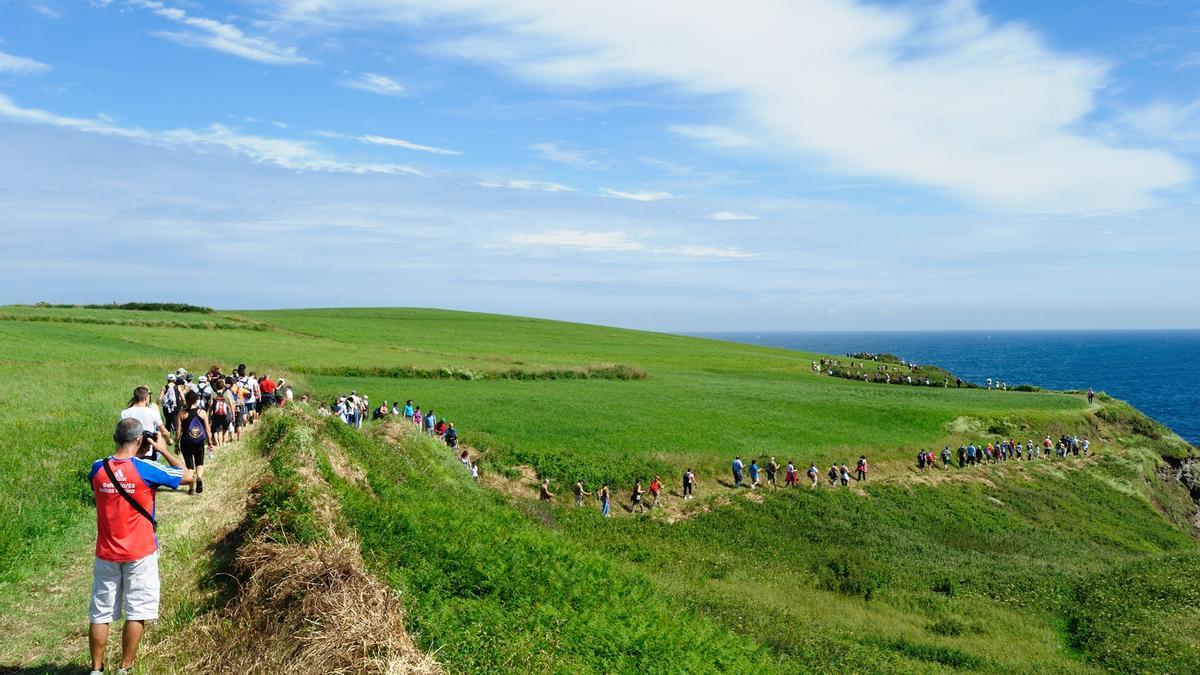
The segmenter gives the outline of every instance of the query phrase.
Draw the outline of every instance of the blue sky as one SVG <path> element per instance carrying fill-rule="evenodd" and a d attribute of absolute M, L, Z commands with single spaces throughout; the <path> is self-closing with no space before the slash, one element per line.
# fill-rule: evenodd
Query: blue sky
<path fill-rule="evenodd" d="M 430 306 L 512 313 L 665 330 L 1072 328 L 1199 327 L 1200 3 L 1195 0 L 865 2 L 850 0 L 765 0 L 739 3 L 516 0 L 232 0 L 225 2 L 0 0 L 0 302 L 180 300 L 227 308 L 357 305 Z"/>

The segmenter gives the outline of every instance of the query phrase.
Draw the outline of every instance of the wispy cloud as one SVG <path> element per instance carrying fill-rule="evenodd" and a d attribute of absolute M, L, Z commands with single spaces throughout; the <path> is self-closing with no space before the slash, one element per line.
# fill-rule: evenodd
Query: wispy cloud
<path fill-rule="evenodd" d="M 31 10 L 49 19 L 57 19 L 62 18 L 63 14 L 56 9 L 45 4 L 39 3 L 34 3 L 29 6 Z"/>
<path fill-rule="evenodd" d="M 690 245 L 686 245 L 669 249 L 669 251 L 681 255 L 692 257 L 742 258 L 750 258 L 755 257 L 759 254 L 736 248 L 730 248 Z"/>
<path fill-rule="evenodd" d="M 727 127 L 710 125 L 681 125 L 670 125 L 667 130 L 675 134 L 722 148 L 735 148 L 750 147 L 755 145 L 755 141 L 748 136 Z"/>
<path fill-rule="evenodd" d="M 13 55 L 0 51 L 0 72 L 12 73 L 20 75 L 42 73 L 51 69 L 49 65 L 30 58 Z"/>
<path fill-rule="evenodd" d="M 718 221 L 748 221 L 757 220 L 760 218 L 754 215 L 730 211 L 720 211 L 709 215 L 710 219 Z"/>
<path fill-rule="evenodd" d="M 1160 101 L 1122 114 L 1117 120 L 1116 126 L 1120 136 L 1133 136 L 1143 141 L 1164 142 L 1179 147 L 1187 147 L 1193 149 L 1200 149 L 1200 98 L 1190 103 L 1179 103 Z"/>
<path fill-rule="evenodd" d="M 281 46 L 263 37 L 246 35 L 242 30 L 231 24 L 207 18 L 192 16 L 182 9 L 169 6 L 155 0 L 128 0 L 129 5 L 145 9 L 156 15 L 192 29 L 184 32 L 160 31 L 154 35 L 183 45 L 208 48 L 262 63 L 278 65 L 312 63 L 309 59 L 300 55 L 295 47 Z"/>
<path fill-rule="evenodd" d="M 406 140 L 383 136 L 375 135 L 362 135 L 355 138 L 366 144 L 396 147 L 435 154 L 444 155 L 461 155 L 461 151 L 414 143 Z"/>
<path fill-rule="evenodd" d="M 364 19 L 413 25 L 442 19 L 473 28 L 472 43 L 448 45 L 443 53 L 494 65 L 541 84 L 592 89 L 638 86 L 666 86 L 720 100 L 733 112 L 723 126 L 744 129 L 762 151 L 785 156 L 819 158 L 830 172 L 883 178 L 922 186 L 999 211 L 1079 213 L 1143 208 L 1158 204 L 1158 192 L 1193 181 L 1193 169 L 1169 149 L 1140 149 L 1106 140 L 1090 121 L 1113 66 L 1093 56 L 1062 51 L 1026 24 L 999 21 L 985 14 L 974 0 L 887 4 L 855 0 L 743 3 L 697 10 L 690 0 L 662 0 L 650 11 L 634 0 L 576 0 L 565 4 L 533 0 L 469 0 L 448 5 L 434 0 L 308 0 L 287 5 L 285 20 L 351 25 Z M 743 139 L 706 130 L 709 142 L 742 143 Z"/>
<path fill-rule="evenodd" d="M 520 234 L 512 236 L 510 240 L 513 244 L 538 247 L 542 246 L 568 248 L 592 251 L 640 251 L 645 249 L 644 244 L 622 231 L 610 231 L 594 232 L 566 229 L 540 233 Z"/>
<path fill-rule="evenodd" d="M 576 148 L 571 147 L 564 142 L 544 142 L 531 145 L 529 149 L 534 151 L 536 155 L 542 159 L 582 169 L 606 170 L 609 166 L 605 162 L 594 158 L 592 153 Z"/>
<path fill-rule="evenodd" d="M 342 140 L 350 140 L 370 145 L 395 147 L 441 155 L 461 155 L 461 151 L 420 144 L 397 138 L 371 134 L 357 135 L 325 130 L 314 131 L 313 134 L 321 137 Z"/>
<path fill-rule="evenodd" d="M 86 133 L 124 138 L 154 145 L 172 147 L 187 147 L 197 151 L 220 149 L 236 153 L 256 163 L 272 165 L 291 170 L 358 174 L 425 175 L 418 169 L 401 164 L 342 161 L 301 140 L 272 138 L 243 134 L 220 124 L 214 124 L 201 130 L 179 129 L 156 131 L 117 125 L 108 120 L 69 117 L 38 109 L 21 107 L 4 95 L 0 93 L 0 117 L 17 121 L 71 129 Z"/>
<path fill-rule="evenodd" d="M 663 191 L 623 191 L 605 187 L 599 190 L 602 195 L 610 197 L 642 202 L 648 202 L 669 199 L 674 197 L 671 193 Z"/>
<path fill-rule="evenodd" d="M 476 183 L 477 186 L 488 188 L 501 188 L 523 190 L 532 190 L 550 192 L 575 192 L 575 188 L 560 183 L 541 181 L 518 179 L 484 179 Z"/>
<path fill-rule="evenodd" d="M 511 244 L 526 247 L 554 247 L 599 252 L 636 252 L 659 255 L 674 255 L 692 258 L 712 257 L 717 258 L 739 259 L 757 257 L 756 253 L 734 248 L 698 245 L 656 246 L 646 243 L 641 239 L 621 230 L 599 231 L 590 231 L 574 229 L 559 229 L 540 233 L 526 233 L 514 235 L 508 239 Z"/>
<path fill-rule="evenodd" d="M 342 81 L 342 84 L 347 87 L 381 95 L 394 96 L 401 94 L 406 90 L 400 83 L 389 77 L 374 73 L 361 73 L 356 77 Z"/>

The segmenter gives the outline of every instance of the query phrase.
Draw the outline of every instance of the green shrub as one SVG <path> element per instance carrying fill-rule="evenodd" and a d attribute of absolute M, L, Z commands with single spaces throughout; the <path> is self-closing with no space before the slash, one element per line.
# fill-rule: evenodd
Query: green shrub
<path fill-rule="evenodd" d="M 828 590 L 869 600 L 888 584 L 888 575 L 885 568 L 869 555 L 857 549 L 842 549 L 818 559 L 814 569 L 819 585 Z"/>

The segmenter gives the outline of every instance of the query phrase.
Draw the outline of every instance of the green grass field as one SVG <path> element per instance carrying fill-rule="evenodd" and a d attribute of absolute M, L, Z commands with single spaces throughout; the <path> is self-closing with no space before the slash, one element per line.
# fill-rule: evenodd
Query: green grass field
<path fill-rule="evenodd" d="M 327 424 L 318 431 L 341 445 L 367 475 L 371 490 L 328 476 L 374 572 L 403 592 L 416 639 L 451 671 L 561 670 L 565 671 L 682 670 L 1075 672 L 1103 668 L 1186 673 L 1200 656 L 1196 604 L 1200 548 L 1187 523 L 1195 507 L 1182 489 L 1154 478 L 1163 454 L 1182 456 L 1191 450 L 1116 401 L 1090 407 L 1077 395 L 893 386 L 829 378 L 809 371 L 814 355 L 700 339 L 510 317 L 426 310 L 377 309 L 199 313 L 39 307 L 0 307 L 0 613 L 8 614 L 47 566 L 60 565 L 62 549 L 92 535 L 90 493 L 83 477 L 91 461 L 108 451 L 112 425 L 135 385 L 158 387 L 168 370 L 248 363 L 254 371 L 286 375 L 298 392 L 324 398 L 356 388 L 375 402 L 410 399 L 459 425 L 463 442 L 482 452 L 485 474 L 507 477 L 508 493 L 479 488 L 435 444 L 380 434 L 362 436 Z M 614 482 L 616 503 L 623 504 L 634 479 L 659 473 L 673 492 L 684 467 L 698 470 L 700 498 L 671 523 L 664 516 L 601 518 L 594 508 L 549 507 L 520 495 L 522 465 L 550 479 L 562 496 L 573 479 Z M 1087 433 L 1098 452 L 1096 458 L 967 470 L 951 481 L 919 476 L 909 466 L 917 448 L 993 439 L 1001 432 L 1022 439 L 1067 432 Z M 825 466 L 866 454 L 877 468 L 865 489 L 786 492 L 752 500 L 721 485 L 734 454 Z M 553 373 L 617 367 L 645 373 L 645 378 L 557 377 Z M 1119 577 L 1151 578 L 1138 593 L 1105 590 Z M 1137 617 L 1139 640 L 1121 640 L 1122 623 L 1105 617 Z"/>

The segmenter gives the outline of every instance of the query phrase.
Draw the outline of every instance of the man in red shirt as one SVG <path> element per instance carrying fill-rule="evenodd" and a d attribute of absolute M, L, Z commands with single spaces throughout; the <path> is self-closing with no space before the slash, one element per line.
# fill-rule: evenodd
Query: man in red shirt
<path fill-rule="evenodd" d="M 262 396 L 262 401 L 266 407 L 270 407 L 276 403 L 275 394 L 276 388 L 276 384 L 270 379 L 269 374 L 264 373 L 263 380 L 259 383 Z"/>
<path fill-rule="evenodd" d="M 111 622 L 125 615 L 122 637 L 123 653 L 119 673 L 131 672 L 146 620 L 157 619 L 159 596 L 155 510 L 155 492 L 160 486 L 172 489 L 192 484 L 194 478 L 181 460 L 169 452 L 164 438 L 146 439 L 139 420 L 131 418 L 118 423 L 114 436 L 116 450 L 112 455 L 93 464 L 90 474 L 97 509 L 97 533 L 90 614 L 89 640 L 94 674 L 103 672 L 103 659 Z M 138 455 L 151 449 L 156 450 L 171 464 L 170 469 Z"/>

